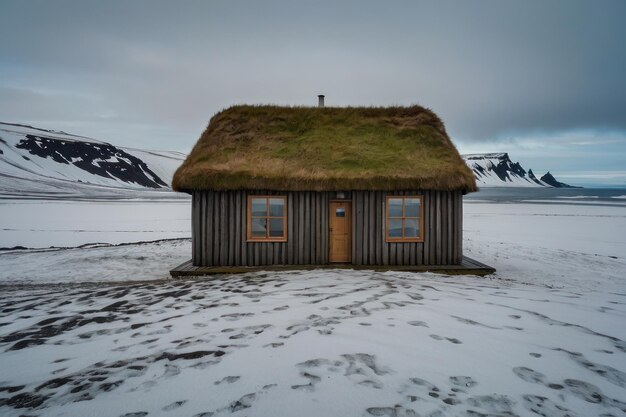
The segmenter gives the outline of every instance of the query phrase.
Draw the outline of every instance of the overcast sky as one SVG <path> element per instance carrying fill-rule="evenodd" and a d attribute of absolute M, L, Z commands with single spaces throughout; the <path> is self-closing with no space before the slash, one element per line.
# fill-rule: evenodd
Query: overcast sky
<path fill-rule="evenodd" d="M 549 169 L 558 179 L 577 184 L 596 183 L 626 185 L 626 1 L 428 1 L 307 1 L 99 1 L 1 0 L 0 5 L 0 121 L 25 123 L 87 136 L 126 146 L 188 152 L 214 113 L 236 103 L 271 103 L 315 106 L 317 94 L 327 94 L 327 105 L 424 105 L 438 112 L 461 153 L 508 151 L 512 158 L 540 175 Z"/>

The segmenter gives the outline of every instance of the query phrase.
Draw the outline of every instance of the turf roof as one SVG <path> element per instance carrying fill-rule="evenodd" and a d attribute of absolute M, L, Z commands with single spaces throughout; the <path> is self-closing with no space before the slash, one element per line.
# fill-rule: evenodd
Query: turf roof
<path fill-rule="evenodd" d="M 474 177 L 446 133 L 443 123 L 435 113 L 420 106 L 400 107 L 293 107 L 240 105 L 223 110 L 214 116 L 188 157 L 174 175 L 173 188 L 178 191 L 209 190 L 269 190 L 292 191 L 371 190 L 415 190 L 420 189 L 476 191 L 476 185 Z"/>

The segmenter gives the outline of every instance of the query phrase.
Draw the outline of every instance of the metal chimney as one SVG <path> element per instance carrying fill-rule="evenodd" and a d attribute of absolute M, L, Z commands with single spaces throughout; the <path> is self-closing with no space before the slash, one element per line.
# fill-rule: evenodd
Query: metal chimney
<path fill-rule="evenodd" d="M 318 107 L 322 108 L 323 106 L 324 108 L 324 100 L 325 96 L 323 95 L 318 95 Z"/>

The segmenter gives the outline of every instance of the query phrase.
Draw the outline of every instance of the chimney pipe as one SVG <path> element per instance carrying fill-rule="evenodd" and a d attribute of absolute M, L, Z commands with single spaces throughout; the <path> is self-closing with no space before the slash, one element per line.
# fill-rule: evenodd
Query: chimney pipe
<path fill-rule="evenodd" d="M 322 95 L 318 95 L 318 107 L 322 108 L 323 106 L 324 108 L 324 97 L 326 96 Z"/>

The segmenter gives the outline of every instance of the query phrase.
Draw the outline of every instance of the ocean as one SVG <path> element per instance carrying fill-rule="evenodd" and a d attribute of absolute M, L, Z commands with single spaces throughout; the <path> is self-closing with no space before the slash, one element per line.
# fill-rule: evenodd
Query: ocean
<path fill-rule="evenodd" d="M 595 205 L 626 206 L 626 189 L 590 188 L 536 188 L 502 187 L 484 187 L 477 192 L 471 193 L 464 196 L 464 200 L 471 202 L 478 202 L 521 203 L 564 204 Z"/>

